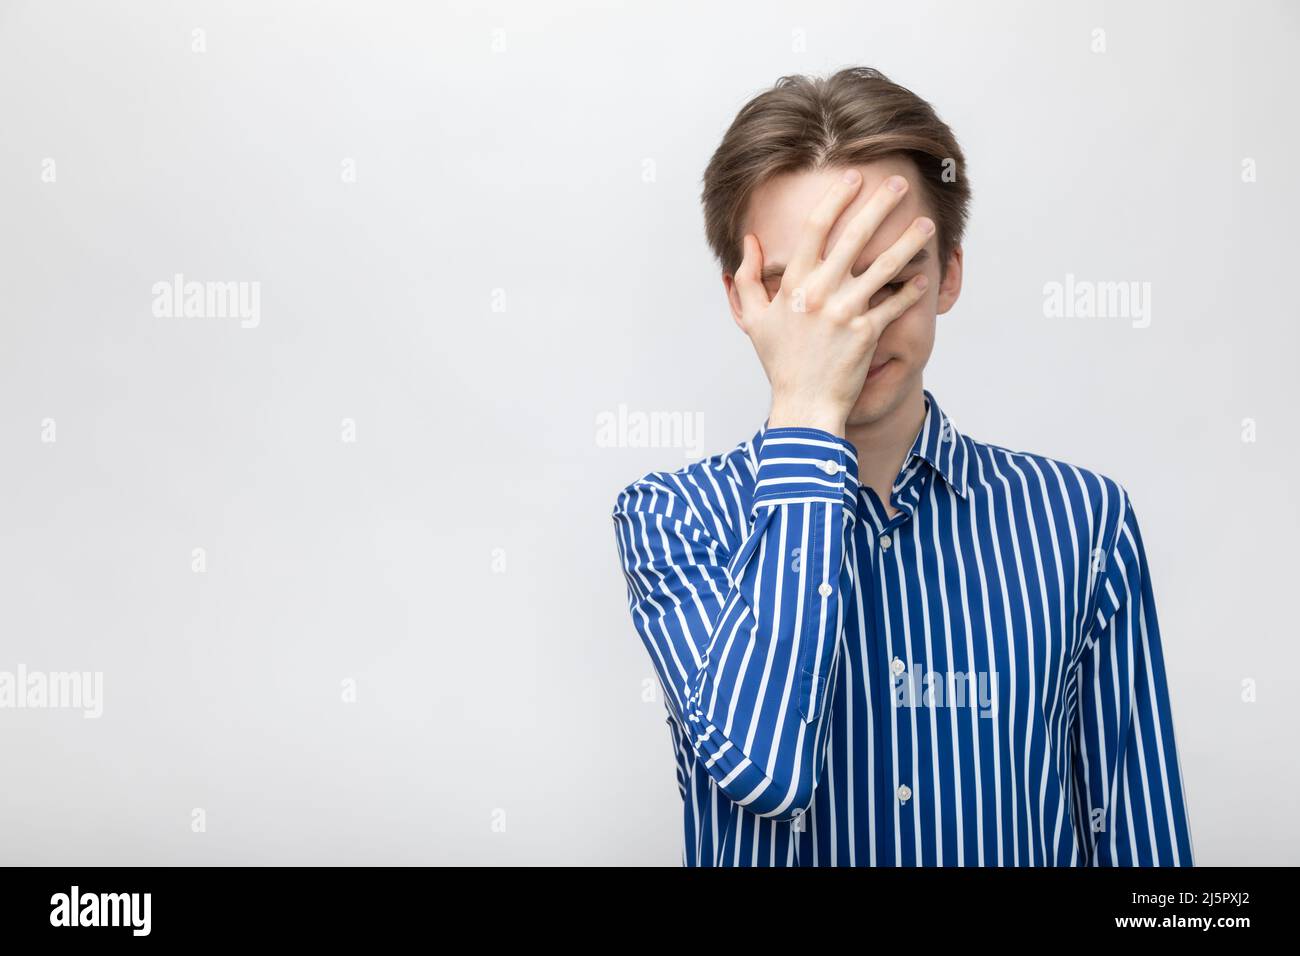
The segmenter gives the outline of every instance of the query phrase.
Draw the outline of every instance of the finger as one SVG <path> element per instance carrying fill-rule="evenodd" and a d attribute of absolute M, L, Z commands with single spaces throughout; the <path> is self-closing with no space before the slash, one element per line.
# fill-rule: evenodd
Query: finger
<path fill-rule="evenodd" d="M 901 200 L 908 188 L 907 180 L 901 176 L 891 176 L 877 187 L 865 205 L 852 218 L 827 254 L 824 262 L 818 267 L 828 278 L 832 287 L 837 287 L 849 273 L 862 251 L 885 219 Z"/>
<path fill-rule="evenodd" d="M 934 222 L 927 217 L 918 217 L 892 245 L 877 257 L 862 275 L 849 281 L 841 288 L 860 309 L 865 310 L 872 297 L 910 263 L 915 255 L 922 249 L 933 235 L 935 230 Z"/>
<path fill-rule="evenodd" d="M 762 251 L 756 238 L 747 233 L 743 239 L 744 256 L 741 263 L 734 275 L 734 280 L 741 303 L 743 317 L 748 320 L 761 313 L 768 305 L 770 301 L 761 280 L 761 271 L 763 267 Z"/>
<path fill-rule="evenodd" d="M 888 325 L 901 316 L 921 299 L 928 284 L 928 278 L 924 275 L 917 275 L 878 305 L 866 312 L 864 316 L 878 337 Z"/>
<path fill-rule="evenodd" d="M 848 169 L 828 189 L 806 220 L 797 246 L 791 260 L 786 267 L 785 275 L 798 283 L 813 270 L 820 262 L 829 232 L 860 189 L 862 175 L 855 169 Z"/>

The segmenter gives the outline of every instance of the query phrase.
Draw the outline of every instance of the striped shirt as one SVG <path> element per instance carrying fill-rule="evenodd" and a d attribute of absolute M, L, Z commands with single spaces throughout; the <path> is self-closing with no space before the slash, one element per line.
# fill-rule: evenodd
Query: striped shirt
<path fill-rule="evenodd" d="M 612 516 L 634 624 L 662 683 L 684 817 L 683 865 L 1064 866 L 1191 866 L 1192 848 L 1151 579 L 1132 500 L 1115 480 L 1063 462 L 980 442 L 961 435 L 927 389 L 925 420 L 892 488 L 893 518 L 870 486 L 859 485 L 855 448 L 846 440 L 814 428 L 766 427 L 727 453 L 639 479 L 620 492 Z"/>

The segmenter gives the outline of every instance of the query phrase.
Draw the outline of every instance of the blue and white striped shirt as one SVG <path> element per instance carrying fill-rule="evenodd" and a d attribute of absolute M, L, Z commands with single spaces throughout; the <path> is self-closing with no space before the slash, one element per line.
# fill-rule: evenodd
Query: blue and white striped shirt
<path fill-rule="evenodd" d="M 892 489 L 892 519 L 871 487 L 860 486 L 853 444 L 818 428 L 764 428 L 734 449 L 671 472 L 654 472 L 623 489 L 612 512 L 634 621 L 663 686 L 684 814 L 684 866 L 1193 865 L 1192 847 L 1150 575 L 1132 500 L 1115 480 L 1059 461 L 983 443 L 960 434 L 926 389 L 927 415 Z"/>

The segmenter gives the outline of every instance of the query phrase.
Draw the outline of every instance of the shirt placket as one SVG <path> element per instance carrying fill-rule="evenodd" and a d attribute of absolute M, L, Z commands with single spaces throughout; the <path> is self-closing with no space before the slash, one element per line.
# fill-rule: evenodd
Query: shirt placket
<path fill-rule="evenodd" d="M 908 856 L 900 852 L 897 834 L 914 834 L 916 803 L 913 787 L 911 712 L 904 713 L 897 705 L 895 681 L 908 679 L 907 638 L 901 633 L 890 634 L 885 624 L 888 587 L 887 562 L 897 561 L 893 551 L 899 540 L 899 530 L 911 521 L 922 495 L 928 472 L 919 460 L 902 471 L 892 490 L 891 502 L 898 513 L 886 520 L 875 493 L 864 486 L 861 493 L 870 501 L 862 510 L 869 515 L 869 524 L 863 526 L 865 548 L 871 569 L 871 626 L 867 642 L 871 660 L 868 668 L 875 719 L 875 747 L 879 757 L 875 775 L 876 786 L 878 861 L 884 865 L 908 864 Z M 911 863 L 920 851 L 914 847 Z M 900 573 L 906 581 L 906 567 Z M 911 845 L 905 837 L 902 845 Z"/>

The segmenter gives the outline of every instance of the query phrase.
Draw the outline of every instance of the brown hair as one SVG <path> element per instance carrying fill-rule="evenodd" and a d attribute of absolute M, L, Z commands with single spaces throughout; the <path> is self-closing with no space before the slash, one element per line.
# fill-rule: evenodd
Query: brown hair
<path fill-rule="evenodd" d="M 752 192 L 772 177 L 785 173 L 861 164 L 890 155 L 904 155 L 915 163 L 922 177 L 921 190 L 936 222 L 941 270 L 946 269 L 950 252 L 961 243 L 970 197 L 964 157 L 954 135 L 926 101 L 873 68 L 857 67 L 840 70 L 826 79 L 789 74 L 744 105 L 732 123 L 704 172 L 702 196 L 707 241 L 725 272 L 735 273 L 743 258 L 741 227 Z"/>

